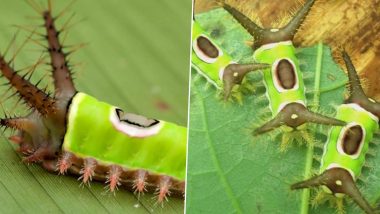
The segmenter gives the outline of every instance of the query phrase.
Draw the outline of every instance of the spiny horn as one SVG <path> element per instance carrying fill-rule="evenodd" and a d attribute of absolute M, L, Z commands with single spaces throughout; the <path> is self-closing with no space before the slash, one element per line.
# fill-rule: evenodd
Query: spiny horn
<path fill-rule="evenodd" d="M 307 109 L 306 109 L 303 111 L 299 112 L 301 117 L 307 122 L 325 125 L 341 126 L 345 126 L 347 123 L 341 120 L 338 120 L 338 119 L 326 116 L 323 115 L 318 113 L 312 112 Z"/>
<path fill-rule="evenodd" d="M 278 115 L 271 120 L 261 126 L 253 131 L 253 135 L 256 136 L 273 130 L 283 125 L 285 125 L 284 118 L 283 119 L 283 114 L 279 113 Z"/>
<path fill-rule="evenodd" d="M 291 185 L 291 190 L 301 189 L 308 188 L 318 187 L 326 184 L 324 182 L 323 173 L 322 175 L 316 176 L 313 177 L 304 181 L 298 182 L 294 184 Z"/>
<path fill-rule="evenodd" d="M 234 86 L 242 83 L 243 80 L 245 76 L 248 72 L 263 69 L 270 67 L 270 65 L 268 64 L 253 63 L 251 64 L 231 64 L 227 66 L 224 70 L 223 76 L 224 90 L 224 100 L 228 99 Z"/>
<path fill-rule="evenodd" d="M 261 34 L 263 33 L 264 29 L 259 26 L 242 13 L 228 4 L 223 1 L 220 1 L 220 3 L 226 11 L 228 11 L 244 28 L 255 38 L 255 42 L 260 40 Z"/>
<path fill-rule="evenodd" d="M 49 11 L 45 11 L 43 14 L 47 34 L 48 46 L 48 51 L 50 55 L 51 61 L 51 65 L 53 70 L 53 74 L 55 89 L 55 96 L 60 97 L 71 98 L 75 94 L 76 90 L 71 76 L 71 72 L 69 69 L 68 64 L 65 53 L 63 52 L 63 48 L 59 41 L 59 31 L 56 30 L 54 23 L 54 19 Z"/>
<path fill-rule="evenodd" d="M 355 97 L 359 98 L 366 97 L 360 82 L 360 79 L 354 66 L 347 52 L 343 51 L 342 52 L 343 59 L 344 61 L 346 66 L 349 79 L 350 95 L 352 98 Z"/>
<path fill-rule="evenodd" d="M 25 131 L 29 133 L 33 132 L 37 127 L 37 125 L 31 120 L 27 118 L 9 118 L 5 119 L 0 119 L 0 125 L 3 126 L 19 130 Z"/>
<path fill-rule="evenodd" d="M 373 100 L 368 98 L 364 92 L 360 82 L 360 79 L 352 62 L 347 52 L 343 51 L 342 50 L 342 55 L 346 65 L 349 79 L 350 96 L 346 102 L 349 103 L 356 103 L 360 105 L 368 111 L 374 114 L 379 118 L 380 118 L 380 104 Z"/>
<path fill-rule="evenodd" d="M 260 27 L 252 21 L 246 16 L 231 6 L 224 2 L 222 2 L 223 8 L 229 12 L 255 39 L 254 48 L 256 48 L 266 44 L 283 41 L 293 40 L 295 34 L 299 28 L 306 16 L 309 12 L 315 1 L 316 0 L 309 0 L 297 13 L 289 23 L 284 27 L 280 29 L 264 29 Z"/>
<path fill-rule="evenodd" d="M 12 86 L 17 89 L 17 90 L 20 95 L 28 104 L 34 108 L 39 112 L 44 115 L 49 114 L 55 112 L 55 100 L 43 91 L 38 88 L 28 81 L 23 77 L 17 74 L 5 60 L 1 54 L 0 56 L 0 69 L 2 73 L 9 81 Z"/>
<path fill-rule="evenodd" d="M 283 125 L 286 125 L 290 127 L 295 128 L 305 123 L 313 123 L 327 125 L 342 126 L 346 125 L 346 122 L 330 117 L 324 116 L 320 114 L 309 111 L 305 106 L 299 103 L 290 103 L 285 106 L 274 118 L 257 129 L 252 134 L 257 135 L 270 131 Z"/>
<path fill-rule="evenodd" d="M 284 27 L 281 30 L 284 34 L 292 40 L 294 36 L 298 30 L 304 20 L 311 9 L 315 2 L 315 0 L 308 0 L 304 5 L 297 13 L 289 23 Z"/>
<path fill-rule="evenodd" d="M 320 175 L 301 182 L 296 183 L 290 186 L 292 190 L 297 189 L 318 187 L 319 186 L 324 186 L 328 187 L 333 194 L 342 193 L 351 197 L 355 202 L 359 206 L 368 214 L 374 214 L 375 211 L 370 205 L 367 201 L 362 195 L 356 185 L 351 175 L 347 170 L 340 168 L 332 168 L 325 171 Z"/>

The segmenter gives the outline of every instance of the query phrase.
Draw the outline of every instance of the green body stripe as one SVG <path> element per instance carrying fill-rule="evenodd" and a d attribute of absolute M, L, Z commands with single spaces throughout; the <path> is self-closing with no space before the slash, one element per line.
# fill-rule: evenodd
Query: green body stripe
<path fill-rule="evenodd" d="M 365 131 L 365 135 L 364 142 L 360 151 L 360 152 L 356 158 L 350 157 L 349 155 L 339 152 L 337 148 L 340 141 L 338 137 L 344 133 L 345 127 L 341 127 L 335 126 L 330 130 L 329 137 L 325 146 L 324 153 L 322 158 L 320 171 L 322 172 L 326 170 L 329 166 L 333 165 L 337 165 L 353 173 L 356 179 L 360 175 L 365 159 L 366 152 L 368 151 L 369 142 L 373 139 L 373 134 L 379 127 L 378 122 L 375 117 L 375 116 L 361 108 L 355 104 L 344 104 L 338 107 L 337 114 L 336 118 L 347 122 L 352 124 L 354 123 L 361 126 Z"/>
<path fill-rule="evenodd" d="M 281 109 L 279 108 L 285 106 L 286 103 L 300 102 L 306 105 L 306 101 L 304 85 L 301 72 L 299 67 L 299 63 L 297 58 L 295 55 L 295 48 L 290 41 L 285 41 L 287 42 L 282 42 L 270 44 L 262 46 L 254 52 L 254 58 L 256 62 L 261 63 L 267 63 L 272 65 L 272 68 L 264 69 L 263 71 L 264 81 L 266 88 L 266 94 L 270 103 L 270 107 L 274 117 Z M 297 81 L 298 85 L 295 89 L 280 91 L 276 88 L 275 83 L 275 77 L 272 72 L 272 69 L 276 67 L 274 63 L 281 59 L 288 59 L 294 66 L 297 77 Z"/>
<path fill-rule="evenodd" d="M 219 89 L 223 88 L 223 82 L 220 78 L 220 71 L 233 62 L 231 57 L 214 42 L 212 41 L 210 37 L 201 27 L 196 21 L 193 21 L 192 40 L 193 47 L 192 48 L 192 55 L 191 62 L 192 60 L 192 65 L 199 73 L 207 78 L 207 80 Z M 196 44 L 196 40 L 201 36 L 206 36 L 221 53 L 213 63 L 209 63 L 204 61 L 198 57 L 194 50 L 194 45 Z"/>
<path fill-rule="evenodd" d="M 187 132 L 186 128 L 179 126 L 175 124 L 161 121 L 163 125 L 157 134 L 146 137 L 131 137 L 126 134 L 116 129 L 110 119 L 111 115 L 115 112 L 115 107 L 103 102 L 83 93 L 78 93 L 74 98 L 70 106 L 68 118 L 68 126 L 63 145 L 64 150 L 73 153 L 82 158 L 93 157 L 102 164 L 116 164 L 129 169 L 144 169 L 154 173 L 164 174 L 181 180 L 185 180 L 186 166 L 186 150 Z"/>

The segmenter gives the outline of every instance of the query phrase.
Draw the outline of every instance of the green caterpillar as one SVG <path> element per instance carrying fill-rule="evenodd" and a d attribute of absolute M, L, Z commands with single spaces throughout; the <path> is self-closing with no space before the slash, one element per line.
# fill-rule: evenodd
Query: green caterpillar
<path fill-rule="evenodd" d="M 369 98 L 367 98 L 361 86 L 360 81 L 353 64 L 346 52 L 342 53 L 348 71 L 350 96 L 344 103 L 338 107 L 336 118 L 347 122 L 347 125 L 343 127 L 333 127 L 330 131 L 329 136 L 325 145 L 320 168 L 320 175 L 314 177 L 308 180 L 291 185 L 291 189 L 311 188 L 321 186 L 325 192 L 341 198 L 346 194 L 353 199 L 357 205 L 363 209 L 366 213 L 371 214 L 375 213 L 375 209 L 371 207 L 362 195 L 356 186 L 355 181 L 360 175 L 365 161 L 365 157 L 368 150 L 369 144 L 372 139 L 375 132 L 379 130 L 380 104 Z M 337 203 L 343 203 L 340 199 Z M 337 207 L 342 207 L 341 204 Z"/>
<path fill-rule="evenodd" d="M 259 135 L 283 126 L 292 128 L 284 131 L 305 130 L 305 123 L 313 123 L 338 126 L 346 125 L 343 121 L 339 120 L 309 111 L 307 107 L 305 92 L 305 87 L 303 81 L 302 72 L 300 71 L 298 59 L 295 54 L 295 48 L 292 42 L 295 34 L 313 5 L 315 0 L 308 0 L 287 25 L 279 29 L 264 29 L 260 27 L 239 11 L 224 2 L 223 6 L 254 38 L 254 58 L 257 62 L 270 64 L 272 66 L 263 70 L 264 81 L 266 88 L 266 95 L 268 99 L 273 118 L 258 128 L 254 130 L 253 135 Z"/>
<path fill-rule="evenodd" d="M 219 46 L 214 42 L 212 40 L 196 21 L 193 21 L 192 34 L 192 67 L 218 89 L 223 89 L 224 93 L 224 99 L 226 100 L 229 98 L 234 86 L 242 84 L 242 82 L 247 73 L 257 70 L 269 67 L 270 65 L 257 63 L 245 64 L 238 64 Z"/>
<path fill-rule="evenodd" d="M 158 202 L 163 202 L 170 193 L 183 198 L 185 187 L 187 129 L 172 123 L 146 118 L 142 116 L 123 112 L 121 109 L 100 101 L 84 93 L 78 92 L 75 88 L 70 68 L 65 51 L 59 40 L 60 31 L 56 29 L 49 2 L 49 10 L 38 12 L 43 16 L 47 42 L 47 52 L 50 58 L 55 91 L 52 95 L 32 84 L 26 75 L 22 76 L 11 66 L 12 62 L 5 59 L 4 55 L 0 54 L 0 67 L 1 73 L 8 81 L 10 86 L 17 90 L 17 94 L 31 107 L 32 112 L 24 117 L 6 117 L 0 120 L 0 126 L 17 130 L 16 134 L 9 139 L 19 145 L 19 152 L 24 156 L 23 161 L 27 163 L 39 163 L 48 171 L 64 174 L 68 172 L 79 176 L 84 183 L 88 183 L 93 179 L 106 182 L 111 192 L 122 184 L 136 193 L 142 193 L 146 191 L 155 192 L 158 196 Z"/>

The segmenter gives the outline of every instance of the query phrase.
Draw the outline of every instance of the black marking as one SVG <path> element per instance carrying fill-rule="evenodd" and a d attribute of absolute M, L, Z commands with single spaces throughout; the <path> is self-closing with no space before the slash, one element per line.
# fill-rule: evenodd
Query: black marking
<path fill-rule="evenodd" d="M 68 118 L 70 114 L 70 108 L 73 101 L 73 98 L 77 95 L 78 91 L 76 91 L 74 95 L 68 100 L 66 107 L 66 113 L 64 121 L 64 126 L 66 131 L 68 128 L 68 122 L 69 118 Z M 60 143 L 60 148 L 61 148 L 64 142 L 65 137 L 67 133 L 65 131 L 65 135 L 62 138 L 61 145 Z"/>
<path fill-rule="evenodd" d="M 116 109 L 116 112 L 118 117 L 120 121 L 120 122 L 124 122 L 131 125 L 137 126 L 143 128 L 149 128 L 154 126 L 161 122 L 160 121 L 155 119 L 151 119 L 145 118 L 148 120 L 152 120 L 152 122 L 147 125 L 139 123 L 136 121 L 132 121 L 132 120 L 128 118 L 127 119 L 128 115 L 124 115 L 124 112 L 120 109 Z"/>

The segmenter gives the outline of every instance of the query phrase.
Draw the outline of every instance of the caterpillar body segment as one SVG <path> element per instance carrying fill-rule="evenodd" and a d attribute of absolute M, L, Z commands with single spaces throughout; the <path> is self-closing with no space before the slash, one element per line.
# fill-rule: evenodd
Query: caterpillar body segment
<path fill-rule="evenodd" d="M 328 193 L 332 194 L 337 197 L 342 197 L 346 194 L 353 199 L 357 205 L 363 209 L 368 214 L 378 213 L 379 211 L 371 207 L 371 206 L 362 195 L 354 182 L 358 179 L 365 164 L 365 159 L 368 151 L 369 145 L 374 135 L 379 129 L 379 120 L 377 108 L 380 104 L 367 98 L 362 89 L 359 78 L 347 53 L 342 53 L 348 71 L 350 95 L 346 102 L 338 107 L 336 118 L 347 122 L 347 125 L 340 127 L 335 127 L 331 128 L 327 141 L 325 145 L 320 168 L 320 174 L 308 180 L 291 185 L 291 189 L 296 189 L 317 187 L 321 187 Z"/>
<path fill-rule="evenodd" d="M 72 78 L 72 72 L 69 68 L 63 46 L 60 42 L 59 32 L 54 25 L 55 19 L 52 15 L 50 9 L 39 13 L 43 16 L 47 42 L 55 89 L 54 96 L 38 88 L 36 84 L 31 83 L 27 77 L 19 75 L 4 56 L 0 54 L 0 72 L 7 79 L 12 88 L 16 89 L 18 94 L 31 108 L 31 113 L 24 117 L 7 117 L 0 119 L 0 126 L 16 130 L 16 134 L 8 138 L 19 146 L 18 150 L 26 163 L 38 163 L 48 171 L 60 174 L 70 173 L 78 176 L 86 184 L 93 180 L 103 181 L 107 184 L 110 191 L 116 190 L 118 186 L 122 185 L 136 193 L 141 193 L 148 191 L 157 194 L 158 203 L 164 202 L 167 196 L 172 195 L 184 198 L 185 184 L 187 129 L 169 122 L 150 119 L 142 116 L 124 112 L 120 109 L 109 104 L 97 100 L 89 95 L 76 91 Z"/>
<path fill-rule="evenodd" d="M 360 107 L 359 105 L 351 103 L 352 104 L 344 104 L 338 107 L 337 113 L 336 117 L 349 123 L 343 127 L 333 127 L 329 134 L 325 149 L 326 151 L 322 157 L 321 166 L 321 171 L 323 172 L 333 165 L 338 165 L 350 172 L 353 176 L 355 178 L 359 177 L 362 168 L 365 162 L 365 156 L 368 150 L 369 143 L 373 137 L 373 133 L 379 129 L 378 121 L 379 122 L 378 118 L 371 113 Z"/>
<path fill-rule="evenodd" d="M 266 95 L 269 101 L 270 108 L 272 112 L 273 119 L 254 131 L 254 135 L 265 133 L 283 125 L 289 126 L 294 129 L 308 122 L 330 125 L 336 125 L 341 126 L 346 124 L 342 121 L 321 115 L 310 111 L 306 108 L 307 104 L 306 101 L 305 88 L 298 60 L 295 54 L 295 48 L 290 40 L 281 42 L 263 45 L 254 52 L 254 57 L 257 62 L 272 64 L 271 68 L 263 69 L 263 76 L 266 89 Z"/>
<path fill-rule="evenodd" d="M 143 169 L 148 171 L 152 174 L 161 174 L 172 175 L 173 179 L 180 181 L 185 180 L 186 150 L 186 128 L 168 122 L 149 119 L 142 116 L 128 113 L 124 113 L 121 109 L 100 101 L 84 93 L 77 93 L 74 97 L 70 106 L 68 116 L 68 127 L 62 147 L 63 151 L 75 154 L 75 156 L 85 158 L 95 158 L 99 164 L 109 165 L 116 164 L 128 170 L 134 170 Z"/>
<path fill-rule="evenodd" d="M 367 213 L 375 213 L 373 209 L 360 193 L 355 183 L 356 179 L 360 176 L 365 160 L 366 153 L 368 150 L 369 143 L 372 139 L 372 133 L 378 130 L 378 119 L 372 114 L 363 109 L 356 104 L 343 104 L 338 109 L 336 118 L 347 121 L 348 125 L 341 127 L 333 127 L 329 133 L 329 137 L 325 145 L 324 152 L 322 157 L 320 171 L 321 175 L 317 176 L 305 181 L 292 185 L 292 189 L 308 188 L 322 186 L 325 191 L 337 197 L 341 197 L 344 195 L 348 195 Z"/>
<path fill-rule="evenodd" d="M 263 79 L 267 90 L 266 94 L 270 102 L 270 109 L 275 116 L 281 109 L 285 107 L 284 104 L 289 103 L 298 103 L 306 106 L 305 86 L 302 80 L 302 74 L 300 70 L 298 60 L 295 55 L 295 49 L 291 41 L 284 42 L 274 43 L 262 46 L 254 52 L 254 60 L 267 63 L 271 65 L 271 67 L 263 70 Z"/>
<path fill-rule="evenodd" d="M 257 70 L 269 67 L 269 65 L 257 63 L 245 64 L 238 64 L 219 46 L 210 38 L 196 21 L 193 21 L 192 44 L 192 66 L 213 85 L 218 89 L 222 89 L 224 93 L 224 99 L 227 100 L 230 96 L 234 86 L 242 84 L 244 78 L 247 73 Z"/>

